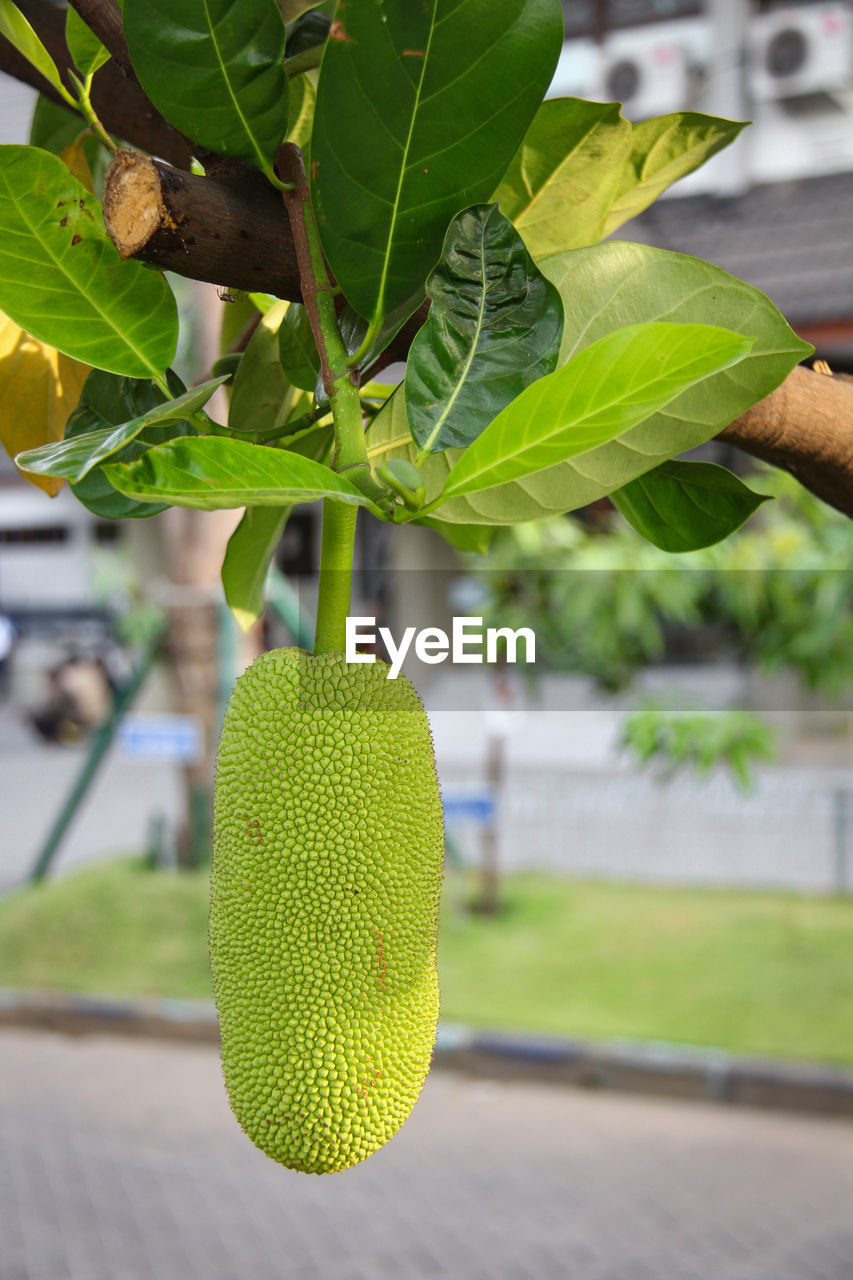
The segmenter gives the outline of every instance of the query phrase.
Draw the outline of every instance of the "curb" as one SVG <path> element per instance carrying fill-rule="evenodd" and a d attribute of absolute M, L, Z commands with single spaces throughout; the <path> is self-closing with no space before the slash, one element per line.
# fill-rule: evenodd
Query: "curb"
<path fill-rule="evenodd" d="M 433 1066 L 483 1078 L 623 1091 L 661 1097 L 818 1114 L 853 1117 L 853 1071 L 814 1064 L 735 1057 L 722 1051 L 661 1043 L 621 1041 L 609 1044 L 481 1031 L 450 1023 L 439 1023 Z M 0 988 L 0 1027 L 48 1030 L 70 1035 L 114 1034 L 214 1046 L 220 1041 L 213 1002 L 152 999 L 122 999 L 41 991 L 24 992 Z"/>

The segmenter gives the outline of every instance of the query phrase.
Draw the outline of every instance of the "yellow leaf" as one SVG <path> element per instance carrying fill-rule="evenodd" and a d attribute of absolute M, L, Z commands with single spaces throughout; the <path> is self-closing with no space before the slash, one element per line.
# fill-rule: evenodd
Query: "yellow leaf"
<path fill-rule="evenodd" d="M 90 193 L 94 194 L 94 182 L 90 168 L 83 149 L 83 144 L 89 136 L 88 132 L 83 132 L 70 144 L 60 152 L 60 157 L 66 165 L 74 177 L 78 179 Z"/>
<path fill-rule="evenodd" d="M 32 338 L 0 311 L 0 441 L 12 458 L 21 451 L 63 439 L 65 423 L 78 402 L 89 367 Z M 53 497 L 64 483 L 62 479 L 18 472 L 27 480 Z"/>

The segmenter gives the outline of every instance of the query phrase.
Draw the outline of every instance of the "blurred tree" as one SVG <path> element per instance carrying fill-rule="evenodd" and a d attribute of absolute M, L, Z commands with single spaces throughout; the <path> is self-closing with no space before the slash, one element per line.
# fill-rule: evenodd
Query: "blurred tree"
<path fill-rule="evenodd" d="M 536 631 L 543 667 L 587 674 L 608 691 L 624 688 L 639 670 L 665 656 L 668 637 L 685 628 L 707 628 L 741 661 L 751 662 L 766 670 L 792 669 L 807 687 L 834 697 L 853 685 L 853 580 L 848 572 L 853 539 L 850 522 L 821 502 L 789 476 L 769 468 L 752 478 L 759 488 L 778 499 L 765 505 L 745 528 L 714 546 L 674 557 L 642 540 L 617 514 L 596 528 L 573 516 L 500 530 L 485 560 L 468 561 L 487 589 L 484 616 L 486 626 L 529 625 Z"/>

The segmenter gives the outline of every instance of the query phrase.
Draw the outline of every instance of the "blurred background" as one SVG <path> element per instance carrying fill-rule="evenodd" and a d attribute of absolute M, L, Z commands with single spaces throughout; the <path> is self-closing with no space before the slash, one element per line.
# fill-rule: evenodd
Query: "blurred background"
<path fill-rule="evenodd" d="M 238 513 L 167 512 L 145 520 L 110 521 L 63 489 L 49 499 L 0 455 L 0 1135 L 0 1280 L 235 1276 L 253 1264 L 260 1276 L 688 1278 L 852 1280 L 853 1149 L 853 592 L 851 524 L 786 477 L 715 441 L 695 454 L 728 465 L 773 498 L 726 544 L 674 558 L 643 542 L 605 501 L 569 517 L 500 532 L 484 556 L 455 551 L 429 529 L 360 522 L 353 610 L 391 628 L 449 626 L 454 614 L 537 632 L 536 667 L 405 666 L 430 711 L 447 821 L 447 862 L 439 949 L 442 1019 L 434 1074 L 401 1136 L 361 1168 L 321 1182 L 280 1171 L 249 1146 L 228 1113 L 215 1055 L 206 941 L 211 789 L 218 731 L 234 678 L 262 648 L 310 641 L 319 551 L 319 507 L 296 508 L 275 553 L 265 617 L 244 635 L 225 606 L 218 573 Z M 620 232 L 620 237 L 706 258 L 765 291 L 833 373 L 853 373 L 853 4 L 698 0 L 570 0 L 553 94 L 622 101 L 631 120 L 688 109 L 754 121 L 735 143 Z M 174 280 L 186 321 L 179 373 L 199 378 L 234 338 L 236 306 L 213 287 Z M 36 94 L 7 77 L 0 78 L 0 142 L 27 141 Z"/>

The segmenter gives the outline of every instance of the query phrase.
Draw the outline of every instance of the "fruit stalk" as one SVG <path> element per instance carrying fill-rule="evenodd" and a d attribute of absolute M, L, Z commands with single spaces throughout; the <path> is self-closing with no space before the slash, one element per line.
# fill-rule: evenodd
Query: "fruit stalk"
<path fill-rule="evenodd" d="M 357 513 L 357 507 L 326 500 L 323 507 L 323 512 L 319 591 L 314 649 L 314 655 L 338 652 L 345 650 L 345 625 L 350 603 L 353 552 Z"/>
<path fill-rule="evenodd" d="M 387 493 L 373 478 L 367 454 L 358 389 L 359 373 L 351 369 L 348 354 L 340 333 L 334 303 L 335 288 L 325 262 L 301 154 L 297 146 L 285 142 L 279 150 L 275 164 L 279 174 L 289 186 L 282 194 L 292 229 L 304 302 L 320 358 L 322 382 L 332 411 L 335 446 L 331 465 L 334 470 L 347 473 L 347 478 L 372 499 L 385 498 Z M 324 503 L 315 654 L 335 652 L 345 648 L 345 622 L 349 606 L 357 509 L 327 499 Z"/>

